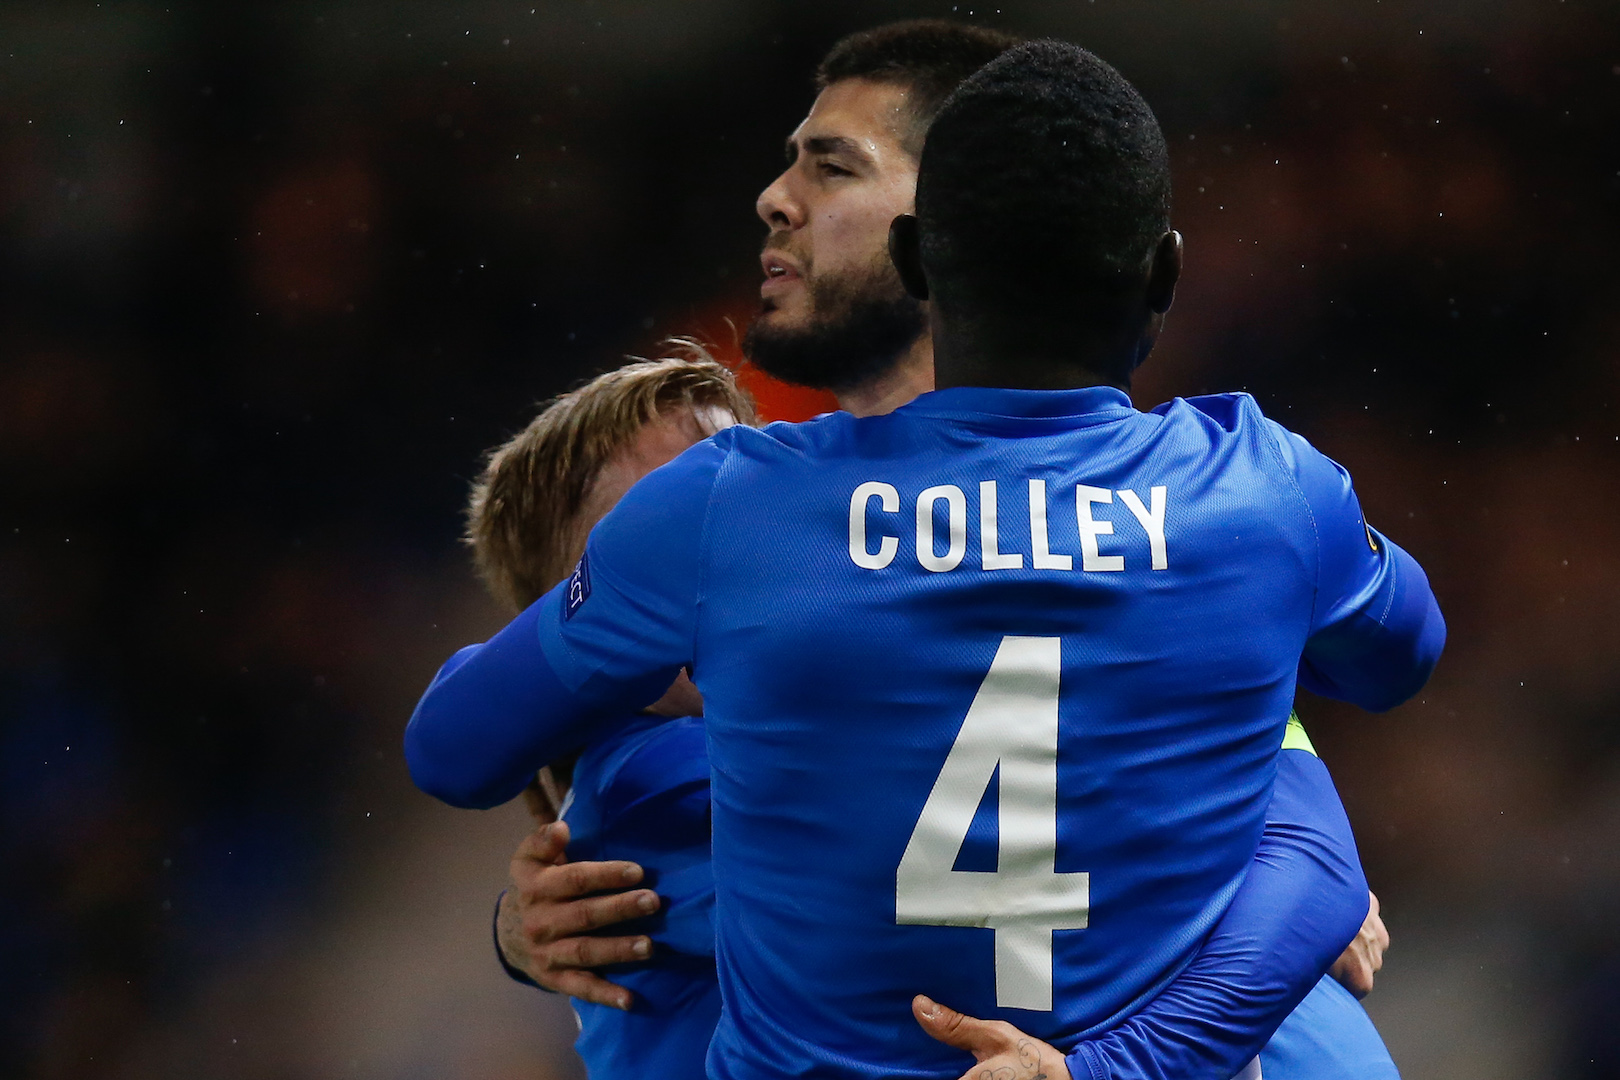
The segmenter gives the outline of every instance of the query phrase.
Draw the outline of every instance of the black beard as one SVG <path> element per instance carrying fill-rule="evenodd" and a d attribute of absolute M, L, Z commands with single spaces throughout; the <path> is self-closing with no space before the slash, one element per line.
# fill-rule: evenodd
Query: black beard
<path fill-rule="evenodd" d="M 811 316 L 807 326 L 796 328 L 766 327 L 758 317 L 750 326 L 743 341 L 743 352 L 756 367 L 785 383 L 843 393 L 888 374 L 928 326 L 921 303 L 905 293 L 897 280 L 887 280 L 877 275 L 860 275 L 859 279 L 815 283 L 810 286 Z"/>

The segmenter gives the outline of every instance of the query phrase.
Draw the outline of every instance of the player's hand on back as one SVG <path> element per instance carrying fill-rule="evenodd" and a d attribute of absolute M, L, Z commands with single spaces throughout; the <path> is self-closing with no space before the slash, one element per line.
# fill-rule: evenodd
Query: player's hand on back
<path fill-rule="evenodd" d="M 960 1080 L 1072 1080 L 1064 1055 L 1054 1047 L 1022 1032 L 1005 1021 L 988 1021 L 967 1016 L 919 994 L 912 1002 L 914 1015 L 926 1033 L 935 1039 L 973 1054 L 977 1062 Z"/>
<path fill-rule="evenodd" d="M 501 900 L 497 923 L 497 939 L 506 961 L 545 988 L 587 1001 L 622 1009 L 630 1008 L 632 993 L 589 970 L 600 966 L 648 959 L 653 944 L 647 936 L 608 937 L 590 936 L 590 931 L 657 912 L 661 901 L 652 890 L 632 888 L 643 879 L 642 867 L 626 861 L 569 863 L 565 854 L 569 835 L 567 823 L 557 822 L 541 826 L 521 843 L 510 864 L 510 885 Z"/>
<path fill-rule="evenodd" d="M 1380 905 L 1376 896 L 1369 892 L 1369 912 L 1357 936 L 1330 969 L 1330 974 L 1357 998 L 1364 998 L 1374 987 L 1375 975 L 1383 967 L 1383 955 L 1390 943 L 1390 936 L 1380 916 Z"/>

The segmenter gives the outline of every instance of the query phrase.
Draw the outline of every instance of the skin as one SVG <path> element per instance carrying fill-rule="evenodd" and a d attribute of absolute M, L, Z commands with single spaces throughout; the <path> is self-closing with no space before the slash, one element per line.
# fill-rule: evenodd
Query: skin
<path fill-rule="evenodd" d="M 760 195 L 755 209 L 770 230 L 764 247 L 761 319 L 786 327 L 804 326 L 812 317 L 807 283 L 818 276 L 850 272 L 887 257 L 911 295 L 928 300 L 927 272 L 916 252 L 914 197 L 918 161 L 907 147 L 906 89 L 888 84 L 853 78 L 826 88 L 789 139 L 790 164 Z M 1171 231 L 1145 256 L 1140 281 L 1122 295 L 1114 332 L 1085 339 L 1068 338 L 1066 349 L 1033 362 L 1006 351 L 972 325 L 930 306 L 930 329 L 900 357 L 894 370 L 866 385 L 838 394 L 840 407 L 859 417 L 886 413 L 939 386 L 986 385 L 1049 388 L 1094 385 L 1110 381 L 1100 372 L 1132 368 L 1144 358 L 1162 328 L 1182 267 L 1182 237 Z M 546 863 L 531 857 L 522 866 L 536 900 L 533 915 L 516 899 L 530 941 L 543 940 L 548 965 L 539 974 L 506 956 L 543 986 L 597 1003 L 628 1009 L 630 993 L 580 968 L 629 960 L 640 938 L 591 938 L 590 948 L 569 945 L 566 926 L 596 928 L 640 914 L 587 894 L 625 887 L 623 863 Z M 1033 1080 L 1036 1076 L 1068 1080 L 1062 1053 L 1006 1024 L 970 1018 L 920 996 L 912 1005 L 917 1020 L 931 1036 L 975 1054 L 980 1063 L 962 1079 Z M 1370 991 L 1389 939 L 1373 896 L 1362 932 L 1333 968 L 1333 974 L 1359 997 Z M 571 957 L 587 954 L 595 963 L 570 965 Z"/>
<path fill-rule="evenodd" d="M 1131 372 L 1148 356 L 1161 331 L 1183 269 L 1183 243 L 1179 232 L 1166 232 L 1142 263 L 1137 279 L 1108 299 L 1085 298 L 1098 317 L 1052 341 L 1028 330 L 989 323 L 934 302 L 929 309 L 930 334 L 934 342 L 937 387 L 978 386 L 1049 390 L 1111 385 L 1129 391 L 1129 377 L 1109 373 Z M 906 292 L 922 302 L 932 299 L 928 268 L 922 258 L 920 225 L 913 215 L 899 215 L 890 226 L 888 248 Z"/>
<path fill-rule="evenodd" d="M 852 78 L 830 86 L 819 95 L 809 114 L 788 139 L 789 166 L 759 195 L 755 210 L 769 229 L 761 262 L 767 276 L 761 288 L 762 310 L 758 317 L 763 324 L 793 328 L 807 326 L 812 315 L 808 284 L 819 277 L 834 277 L 875 266 L 891 274 L 886 241 L 891 221 L 913 209 L 918 162 L 906 145 L 909 128 L 906 87 Z M 912 345 L 888 374 L 839 395 L 840 407 L 860 417 L 887 413 L 934 387 L 933 338 L 925 334 Z"/>
<path fill-rule="evenodd" d="M 1383 957 L 1390 944 L 1390 936 L 1380 916 L 1380 905 L 1377 897 L 1369 892 L 1369 913 L 1355 939 L 1328 972 L 1358 999 L 1365 998 L 1373 989 L 1376 975 L 1383 967 Z"/>
<path fill-rule="evenodd" d="M 914 1017 L 925 1032 L 937 1040 L 972 1054 L 977 1062 L 960 1080 L 1073 1080 L 1064 1055 L 1053 1046 L 1022 1032 L 1004 1021 L 987 1021 L 967 1016 L 919 994 L 912 1003 Z"/>

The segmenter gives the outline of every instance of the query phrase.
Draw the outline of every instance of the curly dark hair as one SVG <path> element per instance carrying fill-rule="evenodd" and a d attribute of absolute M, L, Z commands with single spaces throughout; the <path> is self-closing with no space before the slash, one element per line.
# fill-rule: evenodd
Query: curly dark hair
<path fill-rule="evenodd" d="M 1167 146 L 1146 100 L 1116 70 L 1083 48 L 1045 39 L 1012 48 L 971 76 L 946 100 L 929 131 L 921 159 L 916 200 L 923 263 L 940 309 L 995 326 L 1072 323 L 1077 307 L 1137 283 L 1160 238 L 1169 230 L 1170 176 Z"/>

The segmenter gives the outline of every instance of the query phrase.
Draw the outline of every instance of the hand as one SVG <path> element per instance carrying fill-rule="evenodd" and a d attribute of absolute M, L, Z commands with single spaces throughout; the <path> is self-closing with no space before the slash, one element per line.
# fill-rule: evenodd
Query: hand
<path fill-rule="evenodd" d="M 988 1021 L 968 1017 L 919 994 L 912 1002 L 914 1015 L 925 1032 L 936 1040 L 972 1053 L 978 1062 L 960 1080 L 1072 1080 L 1063 1053 L 1003 1021 Z"/>
<path fill-rule="evenodd" d="M 1376 896 L 1369 892 L 1369 912 L 1357 936 L 1328 972 L 1358 999 L 1363 998 L 1373 989 L 1375 976 L 1383 967 L 1383 955 L 1390 945 L 1390 936 L 1380 916 L 1380 905 Z"/>
<path fill-rule="evenodd" d="M 586 936 L 590 930 L 657 912 L 661 901 L 652 890 L 630 890 L 644 875 L 636 863 L 620 861 L 568 863 L 565 852 L 569 836 L 567 823 L 558 822 L 540 827 L 522 842 L 510 863 L 510 884 L 501 901 L 497 922 L 497 939 L 506 961 L 543 987 L 586 1001 L 629 1010 L 632 993 L 586 969 L 649 958 L 653 945 L 647 936 L 609 937 Z M 607 895 L 590 895 L 609 890 L 620 890 Z"/>

